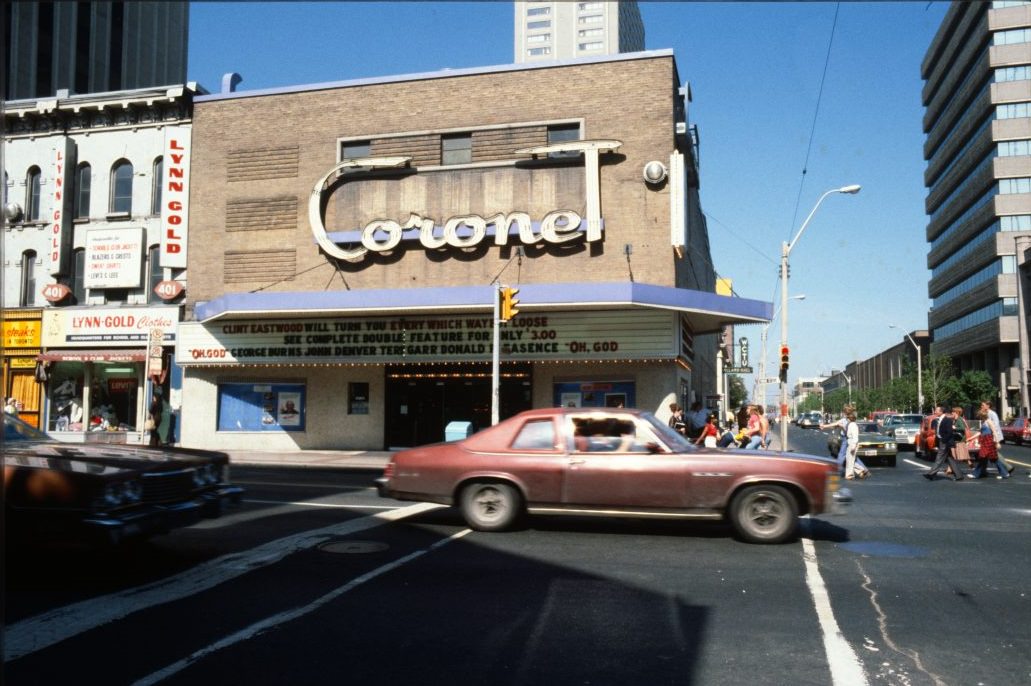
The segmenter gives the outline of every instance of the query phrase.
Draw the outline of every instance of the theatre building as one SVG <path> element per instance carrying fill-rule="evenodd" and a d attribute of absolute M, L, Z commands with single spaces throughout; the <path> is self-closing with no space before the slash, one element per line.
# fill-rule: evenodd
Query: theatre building
<path fill-rule="evenodd" d="M 502 419 L 524 409 L 559 405 L 639 407 L 665 416 L 668 403 L 710 398 L 718 388 L 716 335 L 726 324 L 763 323 L 771 317 L 770 303 L 718 295 L 700 200 L 696 133 L 687 120 L 690 91 L 679 75 L 672 51 L 652 51 L 562 62 L 507 65 L 254 91 L 231 91 L 195 97 L 186 314 L 176 333 L 176 360 L 183 370 L 182 443 L 187 446 L 268 449 L 382 449 L 443 440 L 452 422 L 467 422 L 473 431 L 492 423 L 495 339 L 499 373 L 498 413 Z M 510 288 L 512 318 L 496 327 L 494 318 L 505 310 L 501 288 Z"/>

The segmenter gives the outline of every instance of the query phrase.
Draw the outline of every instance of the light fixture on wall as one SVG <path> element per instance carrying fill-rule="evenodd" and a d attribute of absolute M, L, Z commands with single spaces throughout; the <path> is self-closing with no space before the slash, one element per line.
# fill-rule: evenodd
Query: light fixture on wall
<path fill-rule="evenodd" d="M 646 183 L 655 185 L 661 183 L 666 180 L 668 173 L 667 167 L 660 161 L 654 160 L 649 162 L 644 166 L 642 174 Z"/>
<path fill-rule="evenodd" d="M 9 221 L 16 221 L 22 214 L 22 207 L 16 202 L 9 202 L 4 207 L 4 216 Z"/>

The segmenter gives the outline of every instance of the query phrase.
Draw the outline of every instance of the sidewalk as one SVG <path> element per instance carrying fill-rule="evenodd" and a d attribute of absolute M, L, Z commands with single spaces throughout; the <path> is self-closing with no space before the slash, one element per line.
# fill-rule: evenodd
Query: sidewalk
<path fill-rule="evenodd" d="M 230 456 L 230 464 L 238 466 L 272 466 L 306 468 L 332 468 L 383 469 L 393 453 L 389 451 L 359 451 L 305 450 L 286 452 L 247 450 L 222 450 Z"/>

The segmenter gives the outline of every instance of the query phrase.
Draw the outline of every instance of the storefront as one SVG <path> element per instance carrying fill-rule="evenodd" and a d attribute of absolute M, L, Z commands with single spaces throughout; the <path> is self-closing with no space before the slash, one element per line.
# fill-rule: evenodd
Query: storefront
<path fill-rule="evenodd" d="M 42 325 L 40 310 L 4 310 L 2 322 L 3 328 L 2 384 L 5 407 L 12 400 L 18 417 L 34 426 L 39 427 L 42 402 L 42 385 L 37 368 L 37 356 L 40 350 Z"/>
<path fill-rule="evenodd" d="M 251 92 L 228 92 L 195 98 L 189 224 L 191 249 L 186 317 L 178 326 L 176 360 L 183 370 L 183 445 L 241 449 L 381 449 L 443 440 L 449 422 L 468 422 L 474 431 L 490 424 L 493 410 L 493 353 L 497 342 L 501 419 L 526 408 L 558 405 L 638 407 L 664 414 L 670 404 L 717 393 L 717 334 L 727 323 L 765 323 L 773 308 L 766 302 L 717 295 L 705 224 L 698 197 L 697 139 L 686 120 L 690 89 L 681 85 L 671 51 L 655 51 L 551 64 L 508 65 Z M 495 329 L 501 284 L 518 289 L 512 320 Z"/>
<path fill-rule="evenodd" d="M 170 391 L 166 363 L 170 359 L 178 313 L 177 307 L 154 307 L 150 308 L 66 308 L 44 311 L 43 316 L 43 351 L 36 358 L 46 375 L 46 430 L 61 440 L 70 441 L 141 442 L 144 438 L 142 429 L 153 389 L 160 387 L 166 398 Z"/>

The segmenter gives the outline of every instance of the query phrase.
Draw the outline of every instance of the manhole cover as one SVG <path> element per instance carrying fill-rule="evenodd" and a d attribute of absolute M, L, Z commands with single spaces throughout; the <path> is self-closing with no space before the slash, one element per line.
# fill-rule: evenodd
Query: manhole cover
<path fill-rule="evenodd" d="M 389 546 L 385 543 L 372 541 L 336 541 L 320 545 L 319 548 L 322 552 L 341 554 L 367 554 L 387 550 Z"/>
<path fill-rule="evenodd" d="M 874 557 L 917 558 L 926 557 L 927 549 L 919 547 L 879 542 L 855 542 L 842 544 L 838 547 L 852 552 Z"/>

